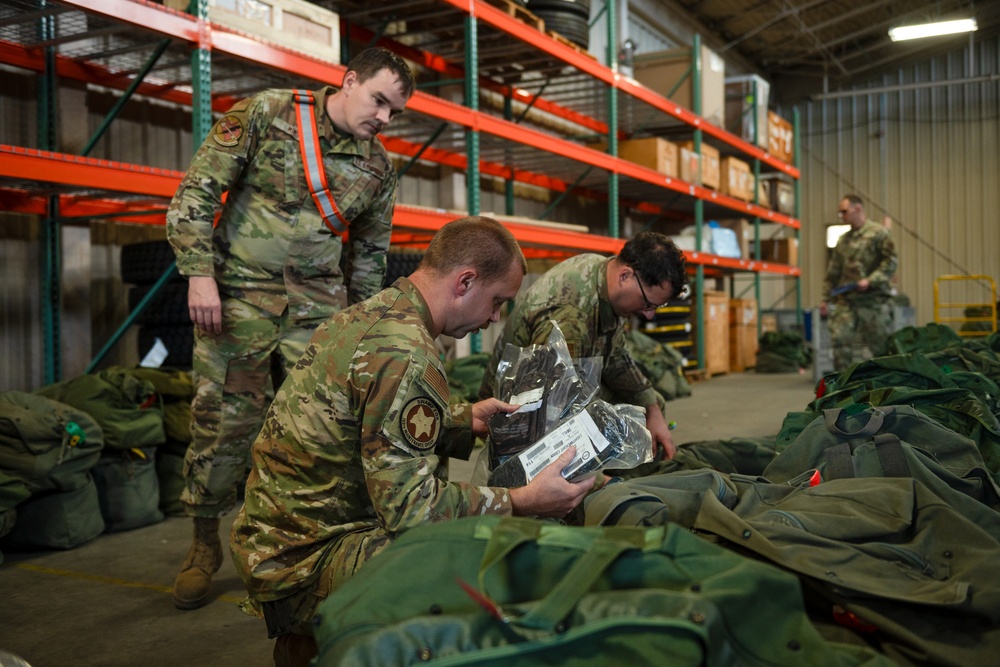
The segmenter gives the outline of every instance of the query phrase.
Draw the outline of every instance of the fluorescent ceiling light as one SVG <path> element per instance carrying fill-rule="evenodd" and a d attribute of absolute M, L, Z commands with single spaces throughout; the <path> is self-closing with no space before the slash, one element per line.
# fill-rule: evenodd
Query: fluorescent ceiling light
<path fill-rule="evenodd" d="M 977 31 L 977 24 L 975 19 L 956 20 L 909 26 L 896 27 L 889 30 L 889 35 L 892 41 L 900 41 L 940 35 Z"/>

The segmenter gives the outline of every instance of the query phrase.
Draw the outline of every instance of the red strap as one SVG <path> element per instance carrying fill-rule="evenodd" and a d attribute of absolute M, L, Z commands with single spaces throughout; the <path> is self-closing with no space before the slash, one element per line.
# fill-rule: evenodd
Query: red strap
<path fill-rule="evenodd" d="M 301 154 L 310 193 L 324 222 L 335 236 L 346 233 L 350 223 L 341 213 L 329 188 L 322 162 L 320 145 L 315 113 L 315 100 L 311 92 L 298 89 L 293 92 L 293 98 L 296 104 L 296 116 L 300 142 Z"/>

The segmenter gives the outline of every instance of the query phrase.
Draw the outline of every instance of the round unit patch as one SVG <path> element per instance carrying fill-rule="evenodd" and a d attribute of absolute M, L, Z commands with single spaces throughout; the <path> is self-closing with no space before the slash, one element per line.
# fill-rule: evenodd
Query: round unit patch
<path fill-rule="evenodd" d="M 438 407 L 430 400 L 426 398 L 416 398 L 408 403 L 401 413 L 400 422 L 401 431 L 409 444 L 421 450 L 431 449 L 436 443 L 441 427 L 441 413 Z"/>
<path fill-rule="evenodd" d="M 231 147 L 236 145 L 242 137 L 244 133 L 242 122 L 237 116 L 231 115 L 227 115 L 218 121 L 213 130 L 213 139 L 220 145 L 227 147 Z"/>

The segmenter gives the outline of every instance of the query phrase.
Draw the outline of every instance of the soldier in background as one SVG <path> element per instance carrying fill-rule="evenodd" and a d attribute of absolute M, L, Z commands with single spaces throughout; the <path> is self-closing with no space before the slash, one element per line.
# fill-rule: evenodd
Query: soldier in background
<path fill-rule="evenodd" d="M 861 198 L 855 195 L 845 195 L 839 203 L 838 216 L 852 228 L 841 236 L 831 254 L 823 285 L 824 300 L 821 304 L 821 315 L 827 316 L 833 352 L 833 364 L 836 371 L 844 371 L 852 364 L 876 355 L 892 331 L 891 293 L 891 280 L 897 268 L 897 256 L 891 234 L 885 226 L 866 219 L 864 206 Z M 855 358 L 861 346 L 867 347 L 867 356 Z"/>
<path fill-rule="evenodd" d="M 524 258 L 512 234 L 490 217 L 469 217 L 450 222 L 436 234 L 416 271 L 367 301 L 348 308 L 321 325 L 275 397 L 252 449 L 252 465 L 243 506 L 233 526 L 231 545 L 235 564 L 250 593 L 244 611 L 265 617 L 270 637 L 277 637 L 274 652 L 276 665 L 305 664 L 316 651 L 310 620 L 321 600 L 402 532 L 426 522 L 489 514 L 561 517 L 574 509 L 595 483 L 595 477 L 570 484 L 560 474 L 576 452 L 573 446 L 525 487 L 514 489 L 475 486 L 447 481 L 447 457 L 470 458 L 475 435 L 486 435 L 486 421 L 498 412 L 511 412 L 517 407 L 492 398 L 473 404 L 449 405 L 449 387 L 434 339 L 442 334 L 459 338 L 497 322 L 502 305 L 516 295 L 527 268 Z"/>
<path fill-rule="evenodd" d="M 552 330 L 552 321 L 558 323 L 573 358 L 599 358 L 602 363 L 601 384 L 611 402 L 625 402 L 646 408 L 646 426 L 652 435 L 654 446 L 670 459 L 675 449 L 663 411 L 662 399 L 636 365 L 625 346 L 624 326 L 626 317 L 641 316 L 651 320 L 658 307 L 677 297 L 685 290 L 686 278 L 684 256 L 667 236 L 646 230 L 628 241 L 617 256 L 610 258 L 594 254 L 581 254 L 563 261 L 548 271 L 518 299 L 497 342 L 484 374 L 479 397 L 494 396 L 496 371 L 508 343 L 520 347 L 546 343 Z"/>
<path fill-rule="evenodd" d="M 382 290 L 398 177 L 377 135 L 406 106 L 415 85 L 405 61 L 385 49 L 364 50 L 349 63 L 341 89 L 326 87 L 316 91 L 269 90 L 239 102 L 218 121 L 196 154 L 167 211 L 167 234 L 177 256 L 177 268 L 189 280 L 189 312 L 195 327 L 194 371 L 196 378 L 191 444 L 184 465 L 186 486 L 181 499 L 189 516 L 194 517 L 194 540 L 174 584 L 173 602 L 180 610 L 201 607 L 209 597 L 211 578 L 222 562 L 218 519 L 236 505 L 238 485 L 245 479 L 249 447 L 261 427 L 271 367 L 287 370 L 299 358 L 315 328 L 335 313 Z M 326 186 L 328 198 L 312 195 Z M 221 217 L 213 230 L 213 219 L 221 207 Z M 306 174 L 306 155 L 314 168 Z"/>

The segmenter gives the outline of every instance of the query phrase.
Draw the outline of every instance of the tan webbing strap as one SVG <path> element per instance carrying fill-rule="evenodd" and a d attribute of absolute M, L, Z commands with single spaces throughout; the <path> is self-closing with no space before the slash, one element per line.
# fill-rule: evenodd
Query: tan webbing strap
<path fill-rule="evenodd" d="M 320 145 L 315 114 L 315 99 L 310 91 L 296 89 L 292 95 L 296 104 L 296 115 L 302 159 L 310 193 L 325 223 L 335 235 L 343 235 L 347 230 L 350 224 L 341 213 L 329 188 L 322 162 Z"/>

